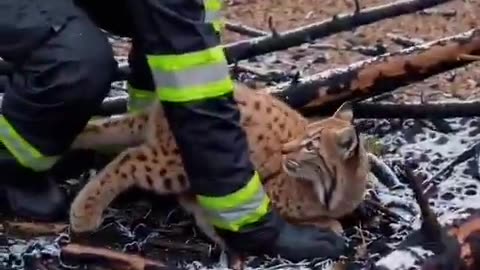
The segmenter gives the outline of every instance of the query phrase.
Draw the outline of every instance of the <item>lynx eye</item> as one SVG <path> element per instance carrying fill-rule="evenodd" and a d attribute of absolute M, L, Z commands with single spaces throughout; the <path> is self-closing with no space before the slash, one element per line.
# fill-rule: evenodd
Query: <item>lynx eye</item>
<path fill-rule="evenodd" d="M 314 151 L 314 143 L 311 141 L 308 142 L 304 145 L 306 150 L 310 152 Z"/>

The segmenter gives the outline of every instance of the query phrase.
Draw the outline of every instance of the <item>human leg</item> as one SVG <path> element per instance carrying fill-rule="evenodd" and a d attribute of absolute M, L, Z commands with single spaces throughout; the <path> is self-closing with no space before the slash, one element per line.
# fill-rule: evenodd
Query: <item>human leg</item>
<path fill-rule="evenodd" d="M 274 211 L 270 208 L 269 200 L 262 187 L 260 177 L 250 161 L 247 139 L 239 123 L 240 114 L 232 95 L 233 87 L 224 53 L 219 43 L 219 38 L 212 24 L 205 21 L 205 6 L 202 1 L 144 0 L 131 0 L 129 7 L 132 12 L 136 30 L 132 37 L 142 44 L 155 82 L 156 93 L 163 105 L 170 127 L 179 147 L 179 151 L 192 187 L 201 206 L 210 213 L 209 221 L 225 239 L 229 246 L 241 251 L 279 255 L 289 259 L 296 260 L 317 257 L 336 257 L 342 253 L 344 246 L 343 240 L 330 231 L 325 231 L 311 227 L 299 227 L 287 223 Z"/>
<path fill-rule="evenodd" d="M 11 210 L 17 215 L 46 220 L 55 219 L 66 213 L 67 204 L 59 189 L 49 177 L 49 171 L 56 163 L 99 106 L 109 90 L 110 83 L 116 67 L 111 47 L 101 31 L 88 19 L 86 15 L 67 1 L 59 0 L 45 0 L 43 1 L 29 1 L 32 6 L 25 6 L 23 1 L 12 1 L 9 11 L 15 14 L 27 14 L 27 16 L 12 16 L 9 21 L 0 19 L 0 33 L 3 37 L 0 41 L 0 56 L 16 66 L 16 70 L 3 82 L 4 93 L 0 126 L 0 140 L 13 156 L 0 162 L 1 171 L 6 170 L 10 173 L 2 181 Z"/>

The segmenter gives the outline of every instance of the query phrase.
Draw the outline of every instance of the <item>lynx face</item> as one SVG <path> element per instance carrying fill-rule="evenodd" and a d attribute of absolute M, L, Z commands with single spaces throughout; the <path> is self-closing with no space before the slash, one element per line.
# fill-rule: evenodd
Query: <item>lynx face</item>
<path fill-rule="evenodd" d="M 353 114 L 350 104 L 344 103 L 333 116 L 320 121 L 309 124 L 304 135 L 294 140 L 289 142 L 283 146 L 283 169 L 289 175 L 295 178 L 312 182 L 320 200 L 328 207 L 333 195 L 337 190 L 348 186 L 338 184 L 347 170 L 356 170 L 355 161 L 362 157 L 368 155 L 361 146 L 360 138 L 355 128 L 352 123 L 353 119 Z"/>

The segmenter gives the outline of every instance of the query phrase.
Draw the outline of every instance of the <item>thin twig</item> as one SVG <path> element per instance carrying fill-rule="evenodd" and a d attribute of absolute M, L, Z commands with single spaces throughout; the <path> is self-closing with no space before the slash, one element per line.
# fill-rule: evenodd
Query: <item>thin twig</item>
<path fill-rule="evenodd" d="M 254 27 L 247 26 L 237 22 L 225 21 L 225 29 L 226 29 L 233 32 L 252 37 L 268 36 L 268 32 L 261 30 L 253 28 Z"/>

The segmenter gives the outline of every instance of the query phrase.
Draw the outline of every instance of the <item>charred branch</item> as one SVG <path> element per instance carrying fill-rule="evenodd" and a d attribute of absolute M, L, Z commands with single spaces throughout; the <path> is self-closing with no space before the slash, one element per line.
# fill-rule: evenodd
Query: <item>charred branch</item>
<path fill-rule="evenodd" d="M 413 191 L 415 199 L 418 204 L 421 211 L 422 221 L 423 219 L 421 229 L 423 234 L 431 241 L 435 241 L 440 239 L 441 233 L 441 227 L 435 215 L 429 206 L 428 200 L 424 194 L 422 187 L 422 180 L 416 175 L 414 175 L 410 168 L 405 167 L 401 170 L 403 170 L 404 177 L 408 179 L 410 187 Z"/>
<path fill-rule="evenodd" d="M 304 113 L 329 114 L 342 103 L 347 100 L 359 100 L 392 91 L 398 88 L 424 79 L 437 74 L 471 63 L 473 60 L 467 59 L 461 55 L 475 55 L 480 53 L 480 29 L 474 29 L 458 35 L 448 37 L 398 51 L 354 63 L 342 68 L 328 70 L 300 80 L 294 84 L 281 84 L 266 90 L 300 111 Z"/>
<path fill-rule="evenodd" d="M 46 235 L 58 234 L 64 231 L 68 228 L 68 224 L 62 223 L 57 223 L 25 222 L 5 221 L 3 224 L 4 232 L 12 235 L 16 235 L 22 237 L 29 237 L 27 238 Z"/>
<path fill-rule="evenodd" d="M 480 116 L 480 102 L 469 102 L 425 104 L 389 104 L 363 103 L 354 103 L 353 108 L 354 114 L 356 118 L 397 118 L 404 119 L 413 118 L 411 119 L 426 118 L 433 119 L 440 118 L 471 117 Z"/>
<path fill-rule="evenodd" d="M 322 44 L 313 44 L 309 45 L 309 48 L 312 48 L 322 50 L 348 51 L 356 52 L 367 56 L 377 56 L 383 54 L 387 52 L 387 48 L 382 44 L 377 44 L 372 46 L 368 46 L 356 45 L 358 46 L 349 45 L 342 47 L 337 46 L 337 45 L 325 43 L 320 43 Z"/>
<path fill-rule="evenodd" d="M 252 39 L 235 42 L 227 45 L 225 48 L 228 59 L 231 63 L 256 56 L 276 51 L 288 49 L 288 48 L 311 42 L 316 39 L 325 37 L 360 26 L 370 24 L 381 20 L 398 16 L 418 11 L 451 1 L 452 0 L 402 0 L 389 4 L 381 5 L 361 10 L 362 11 L 346 14 L 342 14 L 326 20 L 280 33 L 276 36 L 257 37 Z"/>
<path fill-rule="evenodd" d="M 256 29 L 252 27 L 247 26 L 240 23 L 227 21 L 225 23 L 225 29 L 242 35 L 253 37 L 267 36 L 269 34 L 268 33 L 262 30 Z"/>
<path fill-rule="evenodd" d="M 61 254 L 62 258 L 77 261 L 83 261 L 89 263 L 101 264 L 115 269 L 144 270 L 175 270 L 180 268 L 172 266 L 168 266 L 164 263 L 144 258 L 141 256 L 123 253 L 112 250 L 75 244 L 69 244 L 61 248 Z"/>
<path fill-rule="evenodd" d="M 425 42 L 421 39 L 415 38 L 411 38 L 395 34 L 391 33 L 388 33 L 387 36 L 388 37 L 395 43 L 403 47 L 409 47 L 419 45 Z"/>
<path fill-rule="evenodd" d="M 449 18 L 454 17 L 457 15 L 457 11 L 453 9 L 445 10 L 433 8 L 429 8 L 431 9 L 427 9 L 417 12 L 421 15 L 432 15 L 441 16 Z"/>

